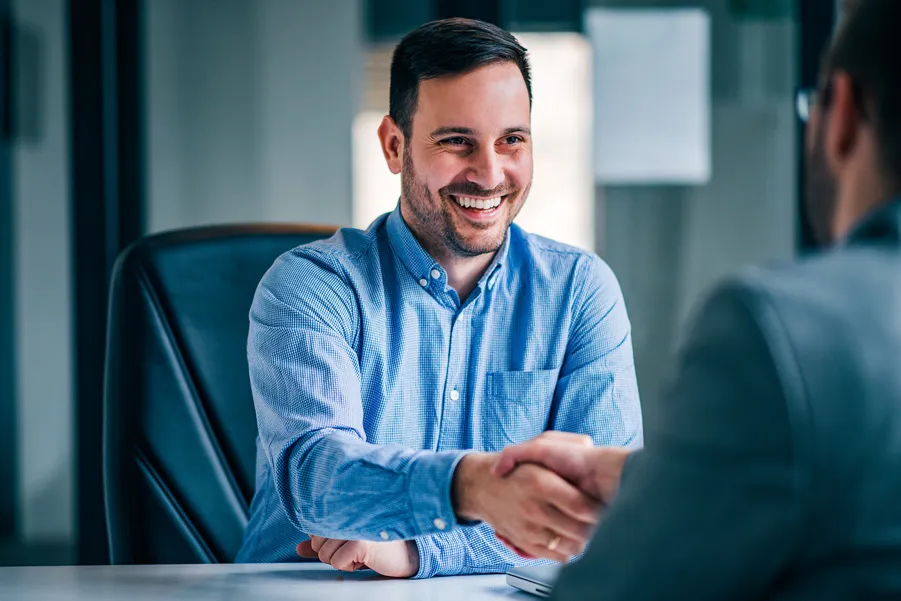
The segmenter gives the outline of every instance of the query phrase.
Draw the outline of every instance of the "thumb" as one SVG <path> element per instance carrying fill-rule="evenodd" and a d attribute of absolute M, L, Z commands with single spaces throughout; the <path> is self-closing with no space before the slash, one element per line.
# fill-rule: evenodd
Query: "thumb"
<path fill-rule="evenodd" d="M 510 450 L 504 450 L 499 457 L 492 468 L 492 475 L 503 478 L 513 471 L 517 465 L 517 458 L 515 453 Z"/>
<path fill-rule="evenodd" d="M 532 462 L 541 463 L 540 440 L 538 440 L 504 448 L 497 461 L 492 469 L 492 474 L 499 477 L 505 477 L 516 468 L 518 464 Z"/>
<path fill-rule="evenodd" d="M 312 547 L 312 541 L 308 540 L 299 543 L 296 547 L 296 554 L 303 558 L 314 559 L 318 558 L 318 553 L 315 552 Z"/>

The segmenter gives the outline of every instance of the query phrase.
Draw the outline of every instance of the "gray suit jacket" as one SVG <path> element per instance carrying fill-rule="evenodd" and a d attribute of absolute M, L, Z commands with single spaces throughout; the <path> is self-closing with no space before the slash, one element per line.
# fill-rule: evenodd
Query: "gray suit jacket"
<path fill-rule="evenodd" d="M 704 304 L 678 357 L 674 379 L 654 415 L 645 416 L 645 449 L 632 456 L 625 467 L 619 496 L 610 508 L 583 560 L 565 568 L 553 595 L 560 601 L 613 600 L 872 599 L 901 599 L 901 204 L 890 204 L 862 224 L 844 245 L 825 254 L 781 268 L 755 269 L 720 286 Z"/>

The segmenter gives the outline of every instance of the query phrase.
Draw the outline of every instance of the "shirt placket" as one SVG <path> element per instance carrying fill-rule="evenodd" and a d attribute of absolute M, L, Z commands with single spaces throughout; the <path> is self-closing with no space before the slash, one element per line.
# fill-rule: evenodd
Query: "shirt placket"
<path fill-rule="evenodd" d="M 468 397 L 466 371 L 470 349 L 469 311 L 463 310 L 456 313 L 452 321 L 447 368 L 443 393 L 441 428 L 438 444 L 438 450 L 458 449 L 463 440 L 465 411 L 465 404 Z"/>

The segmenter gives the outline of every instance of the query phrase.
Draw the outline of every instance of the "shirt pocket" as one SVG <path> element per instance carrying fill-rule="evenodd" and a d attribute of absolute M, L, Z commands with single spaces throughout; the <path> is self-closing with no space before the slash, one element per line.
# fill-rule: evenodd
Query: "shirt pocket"
<path fill-rule="evenodd" d="M 482 412 L 482 423 L 483 443 L 486 451 L 497 451 L 509 445 L 524 442 L 540 434 L 546 428 L 557 382 L 559 370 L 491 372 L 486 375 L 486 404 Z"/>

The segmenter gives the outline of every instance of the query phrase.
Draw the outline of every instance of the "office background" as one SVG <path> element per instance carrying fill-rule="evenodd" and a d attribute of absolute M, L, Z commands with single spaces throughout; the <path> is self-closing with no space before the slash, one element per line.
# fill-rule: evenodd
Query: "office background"
<path fill-rule="evenodd" d="M 593 248 L 610 263 L 620 279 L 632 319 L 636 362 L 645 411 L 652 411 L 682 325 L 701 292 L 716 278 L 752 262 L 789 258 L 810 248 L 809 236 L 798 209 L 803 176 L 800 126 L 795 116 L 794 90 L 815 84 L 819 55 L 836 19 L 834 4 L 825 0 L 90 0 L 0 0 L 0 564 L 104 563 L 105 555 L 99 454 L 106 287 L 117 251 L 142 234 L 212 223 L 275 221 L 360 225 L 373 213 L 366 147 L 365 115 L 386 110 L 390 45 L 420 23 L 441 16 L 474 16 L 499 23 L 550 53 L 571 52 L 573 61 L 591 59 L 581 37 L 584 12 L 592 8 L 704 9 L 710 21 L 710 180 L 698 185 L 643 183 L 590 185 L 583 202 L 546 232 Z M 553 198 L 543 197 L 542 204 L 530 218 L 536 224 L 554 213 Z M 582 144 L 578 119 L 567 130 Z M 591 130 L 591 112 L 584 115 L 584 131 Z"/>

